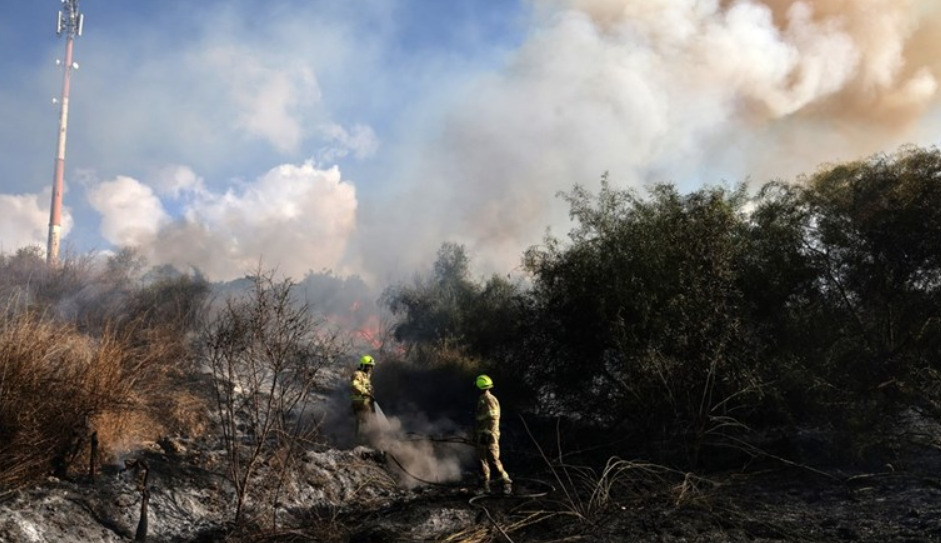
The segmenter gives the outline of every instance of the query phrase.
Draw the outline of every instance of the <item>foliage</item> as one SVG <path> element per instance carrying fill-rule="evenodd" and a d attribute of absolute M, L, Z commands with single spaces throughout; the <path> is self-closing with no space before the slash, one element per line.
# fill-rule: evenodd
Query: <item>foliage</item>
<path fill-rule="evenodd" d="M 542 387 L 549 407 L 611 422 L 625 419 L 642 428 L 691 437 L 693 457 L 704 443 L 734 442 L 739 431 L 788 423 L 835 425 L 859 445 L 878 423 L 897 419 L 884 416 L 913 406 L 939 415 L 938 378 L 941 269 L 941 155 L 934 149 L 903 148 L 899 153 L 825 168 L 797 184 L 769 183 L 751 200 L 742 186 L 733 191 L 709 187 L 682 196 L 670 184 L 651 187 L 649 200 L 611 187 L 606 178 L 597 197 L 578 187 L 566 196 L 576 223 L 568 243 L 552 238 L 526 252 L 525 263 L 533 278 L 534 325 L 527 339 L 534 386 Z"/>
<path fill-rule="evenodd" d="M 831 411 L 839 421 L 855 423 L 860 432 L 870 431 L 874 424 L 892 419 L 885 416 L 911 406 L 930 410 L 938 417 L 937 371 L 941 353 L 941 211 L 941 156 L 937 149 L 905 148 L 891 156 L 878 155 L 865 160 L 825 168 L 806 179 L 800 202 L 808 216 L 805 240 L 808 255 L 818 271 L 819 305 L 804 315 L 804 330 L 816 340 L 797 349 L 815 376 L 826 384 Z"/>
<path fill-rule="evenodd" d="M 99 461 L 88 457 L 87 446 L 93 432 L 97 435 L 102 454 L 118 454 L 143 440 L 155 440 L 165 433 L 200 434 L 205 424 L 205 407 L 191 380 L 186 361 L 190 359 L 187 336 L 200 320 L 209 285 L 198 276 L 177 273 L 144 281 L 139 273 L 145 265 L 134 250 L 124 250 L 105 260 L 94 255 L 64 256 L 56 266 L 48 267 L 39 248 L 29 247 L 10 255 L 0 255 L 0 301 L 5 309 L 0 324 L 0 442 L 0 485 L 7 488 L 37 479 L 52 470 L 60 477 L 72 476 L 79 460 Z"/>
<path fill-rule="evenodd" d="M 67 477 L 77 458 L 88 458 L 85 448 L 93 432 L 97 432 L 102 449 L 117 452 L 136 439 L 156 439 L 160 433 L 172 430 L 175 399 L 183 400 L 184 392 L 175 388 L 171 373 L 165 362 L 166 354 L 159 344 L 137 345 L 127 337 L 110 328 L 94 338 L 80 332 L 73 326 L 61 324 L 34 312 L 23 312 L 0 321 L 0 488 L 10 488 L 37 479 L 52 470 L 60 477 Z"/>
<path fill-rule="evenodd" d="M 596 195 L 579 186 L 565 194 L 575 226 L 565 240 L 550 236 L 524 254 L 524 267 L 533 281 L 526 288 L 496 275 L 484 283 L 469 278 L 469 262 L 461 246 L 443 245 L 431 275 L 417 277 L 412 285 L 390 288 L 384 299 L 398 320 L 394 330 L 416 361 L 442 359 L 455 350 L 485 369 L 502 373 L 520 390 L 529 390 L 543 411 L 605 426 L 626 425 L 649 436 L 682 442 L 693 463 L 708 446 L 732 446 L 753 453 L 754 448 L 737 445 L 748 432 L 786 425 L 826 425 L 847 436 L 856 451 L 869 446 L 870 435 L 883 435 L 906 408 L 941 418 L 941 351 L 941 152 L 906 146 L 893 155 L 828 166 L 793 183 L 769 182 L 751 196 L 746 186 L 707 187 L 683 195 L 669 183 L 651 186 L 646 196 L 613 187 L 606 175 Z"/>
<path fill-rule="evenodd" d="M 91 278 L 95 276 L 93 257 L 89 255 L 63 255 L 57 266 L 50 268 L 46 263 L 43 249 L 38 246 L 29 246 L 18 249 L 13 255 L 0 255 L 0 298 L 5 304 L 5 309 L 10 312 L 29 310 L 51 313 L 58 312 L 61 303 L 85 288 Z"/>
<path fill-rule="evenodd" d="M 464 383 L 469 383 L 475 373 L 486 372 L 495 378 L 501 391 L 501 400 L 510 405 L 524 403 L 532 393 L 523 386 L 523 376 L 516 371 L 519 342 L 526 335 L 524 331 L 529 313 L 528 300 L 521 284 L 495 274 L 483 282 L 470 278 L 470 260 L 463 246 L 446 242 L 440 248 L 430 273 L 416 276 L 411 284 L 389 286 L 382 296 L 381 303 L 390 310 L 395 320 L 392 325 L 393 336 L 406 347 L 406 359 L 438 373 L 442 370 Z"/>
<path fill-rule="evenodd" d="M 439 250 L 433 273 L 429 277 L 417 276 L 413 284 L 389 288 L 383 295 L 383 301 L 395 315 L 401 316 L 401 320 L 394 326 L 395 338 L 410 345 L 433 344 L 446 338 L 460 337 L 463 323 L 463 303 L 475 294 L 475 286 L 468 277 L 468 258 L 463 247 L 455 244 L 445 243 Z"/>
<path fill-rule="evenodd" d="M 682 196 L 670 185 L 653 186 L 649 202 L 631 192 L 613 189 L 604 178 L 597 199 L 579 186 L 567 196 L 578 224 L 567 248 L 554 238 L 527 253 L 525 264 L 534 277 L 539 327 L 544 331 L 537 342 L 543 361 L 534 368 L 558 409 L 577 412 L 587 405 L 595 420 L 614 422 L 626 416 L 648 430 L 677 428 L 700 442 L 707 433 L 728 425 L 732 413 L 743 406 L 747 395 L 760 395 L 762 384 L 754 363 L 760 350 L 741 287 L 740 266 L 747 238 L 744 213 L 745 191 L 713 188 Z"/>

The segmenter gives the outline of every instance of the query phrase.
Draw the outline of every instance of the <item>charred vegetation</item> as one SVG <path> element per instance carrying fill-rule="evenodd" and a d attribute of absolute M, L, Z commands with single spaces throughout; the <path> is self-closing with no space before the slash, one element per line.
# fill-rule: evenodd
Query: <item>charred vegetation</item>
<path fill-rule="evenodd" d="M 41 485 L 78 492 L 77 502 L 116 537 L 171 529 L 202 509 L 214 511 L 167 540 L 236 541 L 526 541 L 711 540 L 772 541 L 887 540 L 941 535 L 931 498 L 937 496 L 941 405 L 941 152 L 908 146 L 895 153 L 822 168 L 794 183 L 771 182 L 752 194 L 745 185 L 708 187 L 685 195 L 669 184 L 652 185 L 645 194 L 617 188 L 605 175 L 596 194 L 579 185 L 561 196 L 570 204 L 574 227 L 565 239 L 551 236 L 522 255 L 523 277 L 474 277 L 471 257 L 462 245 L 444 242 L 429 269 L 376 295 L 359 279 L 312 273 L 297 283 L 262 269 L 230 284 L 212 284 L 198 272 L 148 267 L 131 248 L 106 258 L 68 256 L 50 269 L 37 248 L 0 256 L 0 491 L 10 502 L 27 503 Z M 474 376 L 491 375 L 503 410 L 503 456 L 515 483 L 512 496 L 475 495 L 473 428 Z M 348 428 L 347 369 L 364 349 L 378 358 L 374 382 L 385 425 L 368 447 L 353 447 Z M 846 502 L 872 512 L 879 500 L 910 511 L 866 525 Z M 124 463 L 149 469 L 143 486 L 124 493 L 117 467 Z M 114 501 L 143 518 L 107 511 Z M 816 503 L 825 511 L 815 516 L 804 510 Z"/>

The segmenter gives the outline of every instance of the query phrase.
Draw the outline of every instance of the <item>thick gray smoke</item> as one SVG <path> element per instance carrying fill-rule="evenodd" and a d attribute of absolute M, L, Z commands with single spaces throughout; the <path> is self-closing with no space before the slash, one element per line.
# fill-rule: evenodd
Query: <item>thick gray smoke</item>
<path fill-rule="evenodd" d="M 464 466 L 469 464 L 469 459 L 474 450 L 466 445 L 457 444 L 437 443 L 425 438 L 429 436 L 406 433 L 406 424 L 402 418 L 383 414 L 380 409 L 374 422 L 367 431 L 367 442 L 373 447 L 384 452 L 391 464 L 401 472 L 399 479 L 402 484 L 408 487 L 413 487 L 427 483 L 438 484 L 461 481 Z"/>
<path fill-rule="evenodd" d="M 554 195 L 578 182 L 591 186 L 607 170 L 614 182 L 638 187 L 653 181 L 671 181 L 688 190 L 704 184 L 751 179 L 757 183 L 811 171 L 824 162 L 854 159 L 910 141 L 925 142 L 923 131 L 938 103 L 939 61 L 936 54 L 941 27 L 941 11 L 937 2 L 920 0 L 534 0 L 535 16 L 527 39 L 503 70 L 480 77 L 430 123 L 412 144 L 425 150 L 402 157 L 400 178 L 408 187 L 394 205 L 382 208 L 381 220 L 369 224 L 364 243 L 374 263 L 380 254 L 387 263 L 399 263 L 427 252 L 443 239 L 464 243 L 477 258 L 499 272 L 512 269 L 525 246 L 539 242 L 545 228 L 567 226 L 567 209 Z"/>
<path fill-rule="evenodd" d="M 368 34 L 311 8 L 254 18 L 231 6 L 222 21 L 196 25 L 195 38 L 179 50 L 156 49 L 97 65 L 81 77 L 89 95 L 109 98 L 76 103 L 98 104 L 87 132 L 74 139 L 109 146 L 92 167 L 115 173 L 90 175 L 83 187 L 90 207 L 100 215 L 99 234 L 113 245 L 136 245 L 154 263 L 199 268 L 215 281 L 241 277 L 261 261 L 296 278 L 311 270 L 360 275 L 376 285 L 425 267 L 443 241 L 462 243 L 483 271 L 512 272 L 526 247 L 540 242 L 547 226 L 562 233 L 569 227 L 568 208 L 555 194 L 579 183 L 592 187 L 606 170 L 615 184 L 637 187 L 666 180 L 685 190 L 726 181 L 789 179 L 827 162 L 850 160 L 910 143 L 934 144 L 938 128 L 941 4 L 935 0 L 522 0 L 529 7 L 519 43 L 497 60 L 438 68 L 441 58 L 409 57 L 415 68 L 380 73 L 403 37 L 392 29 Z M 0 223 L 5 229 L 4 248 L 16 248 L 25 238 L 44 245 L 47 219 L 41 211 L 48 196 L 0 194 Z M 340 123 L 331 105 L 341 101 L 347 110 L 384 101 L 408 104 L 384 118 L 353 118 Z M 221 161 L 257 165 L 245 179 L 201 179 Z M 283 153 L 263 167 L 239 156 L 250 153 L 246 142 Z M 334 163 L 343 157 L 374 159 L 351 180 Z M 364 7 L 364 19 L 386 20 L 384 10 L 399 6 L 397 0 L 379 0 Z M 116 36 L 84 51 L 91 59 L 117 48 L 127 37 Z M 363 91 L 364 72 L 378 85 Z M 147 115 L 141 115 L 141 95 L 147 95 Z M 124 154 L 133 156 L 134 169 L 121 160 Z M 298 22 L 320 25 L 314 33 Z M 383 108 L 362 109 L 381 117 Z M 176 83 L 154 88 L 154 80 Z"/>

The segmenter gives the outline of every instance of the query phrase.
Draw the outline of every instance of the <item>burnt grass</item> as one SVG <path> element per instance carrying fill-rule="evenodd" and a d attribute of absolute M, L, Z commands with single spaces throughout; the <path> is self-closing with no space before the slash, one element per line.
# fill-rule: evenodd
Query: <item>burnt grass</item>
<path fill-rule="evenodd" d="M 764 449 L 710 451 L 704 466 L 694 471 L 675 470 L 660 462 L 616 460 L 607 447 L 580 454 L 545 450 L 530 436 L 515 432 L 504 450 L 507 468 L 515 478 L 513 495 L 503 496 L 497 483 L 491 496 L 478 494 L 471 465 L 459 484 L 424 484 L 376 506 L 348 509 L 332 517 L 329 528 L 320 526 L 265 541 L 403 542 L 407 541 L 616 542 L 941 542 L 941 451 L 934 442 L 901 444 L 861 460 L 834 453 L 833 436 L 817 435 L 790 440 L 784 456 L 770 445 Z M 387 457 L 386 468 L 407 479 Z"/>
<path fill-rule="evenodd" d="M 673 452 L 633 436 L 619 436 L 619 442 L 606 447 L 587 447 L 596 442 L 569 432 L 567 442 L 587 444 L 581 451 L 560 452 L 551 427 L 537 439 L 512 425 L 505 436 L 504 459 L 514 481 L 513 495 L 502 495 L 497 483 L 491 496 L 478 494 L 473 463 L 466 464 L 461 480 L 442 484 L 416 481 L 387 454 L 368 448 L 345 449 L 328 446 L 306 453 L 293 495 L 283 503 L 284 516 L 277 532 L 247 525 L 236 529 L 230 524 L 231 493 L 220 474 L 219 448 L 199 441 L 182 442 L 185 447 L 158 447 L 141 456 L 150 462 L 152 492 L 150 537 L 151 542 L 352 542 L 658 542 L 941 542 L 941 451 L 932 440 L 897 446 L 856 461 L 834 453 L 834 441 L 825 433 L 805 433 L 782 448 L 768 442 L 762 450 L 708 450 L 700 469 L 686 470 L 670 467 Z M 0 501 L 0 541 L 80 541 L 108 543 L 133 540 L 140 500 L 129 473 L 111 465 L 103 468 L 96 484 L 78 478 L 41 484 Z"/>
<path fill-rule="evenodd" d="M 587 518 L 574 515 L 569 501 L 550 471 L 533 470 L 524 478 L 517 476 L 516 496 L 477 496 L 471 487 L 423 487 L 403 501 L 373 510 L 351 513 L 341 518 L 345 534 L 339 539 L 354 542 L 442 541 L 593 542 L 835 542 L 856 541 L 879 542 L 941 542 L 941 454 L 927 451 L 916 464 L 900 468 L 886 466 L 881 471 L 817 469 L 793 465 L 712 473 L 694 478 L 677 477 L 675 482 L 638 486 L 625 479 L 615 486 L 605 506 Z M 437 516 L 441 532 L 417 538 L 407 527 L 428 523 Z M 544 495 L 545 482 L 555 483 L 553 491 Z"/>

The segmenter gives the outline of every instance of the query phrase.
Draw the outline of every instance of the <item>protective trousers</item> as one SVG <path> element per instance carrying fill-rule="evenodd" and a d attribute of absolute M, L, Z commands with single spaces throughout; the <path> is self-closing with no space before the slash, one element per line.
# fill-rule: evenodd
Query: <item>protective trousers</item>
<path fill-rule="evenodd" d="M 491 434 L 482 433 L 478 436 L 477 445 L 478 456 L 480 464 L 481 472 L 484 483 L 488 483 L 491 475 L 491 464 L 504 483 L 510 483 L 510 477 L 504 469 L 503 465 L 500 459 L 500 450 L 499 441 Z"/>
<path fill-rule="evenodd" d="M 352 401 L 352 407 L 354 418 L 354 434 L 357 442 L 362 443 L 364 442 L 368 427 L 371 423 L 374 410 L 372 402 L 368 401 Z"/>

